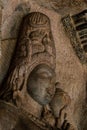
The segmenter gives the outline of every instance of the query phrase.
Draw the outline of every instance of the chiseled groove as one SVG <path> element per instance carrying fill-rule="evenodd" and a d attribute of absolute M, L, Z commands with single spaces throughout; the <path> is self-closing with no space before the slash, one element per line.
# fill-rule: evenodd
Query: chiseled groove
<path fill-rule="evenodd" d="M 87 29 L 87 22 L 78 26 L 76 26 L 76 30 L 78 31 L 82 30 Z"/>

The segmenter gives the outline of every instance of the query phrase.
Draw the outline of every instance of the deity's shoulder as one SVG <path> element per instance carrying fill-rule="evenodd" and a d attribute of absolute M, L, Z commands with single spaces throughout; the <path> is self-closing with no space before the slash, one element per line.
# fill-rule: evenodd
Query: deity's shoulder
<path fill-rule="evenodd" d="M 9 103 L 2 101 L 0 101 L 0 130 L 12 130 L 18 121 L 19 119 L 18 112 L 15 106 L 14 106 Z"/>
<path fill-rule="evenodd" d="M 19 109 L 16 109 L 18 108 L 10 103 L 4 102 L 5 101 L 0 101 L 0 130 L 26 130 L 24 129 L 29 130 L 48 130 L 44 128 L 46 127 L 41 127 L 35 123 L 34 124 L 34 120 L 33 122 L 29 117 L 28 119 L 28 115 L 27 117 L 25 113 L 25 116 L 21 111 L 21 109 L 19 113 Z"/>

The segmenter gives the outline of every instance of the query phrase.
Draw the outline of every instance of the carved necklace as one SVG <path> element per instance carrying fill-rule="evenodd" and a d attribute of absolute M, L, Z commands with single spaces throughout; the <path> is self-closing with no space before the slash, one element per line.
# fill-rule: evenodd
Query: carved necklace
<path fill-rule="evenodd" d="M 43 121 L 38 118 L 27 112 L 23 109 L 22 108 L 18 108 L 12 104 L 6 102 L 0 101 L 2 107 L 5 108 L 6 108 L 6 110 L 11 112 L 16 111 L 19 116 L 23 118 L 21 119 L 23 119 L 27 121 L 25 122 L 28 124 L 29 123 L 28 119 L 30 119 L 35 125 L 44 130 L 52 130 L 52 127 L 51 126 L 47 124 Z M 27 119 L 28 120 L 26 120 L 26 119 Z"/>
<path fill-rule="evenodd" d="M 36 127 L 37 126 L 44 130 L 50 130 L 48 129 L 52 130 L 52 127 L 47 124 L 43 121 L 31 114 L 22 109 L 21 110 L 19 109 L 23 114 L 24 115 L 28 117 L 35 125 L 36 123 Z"/>

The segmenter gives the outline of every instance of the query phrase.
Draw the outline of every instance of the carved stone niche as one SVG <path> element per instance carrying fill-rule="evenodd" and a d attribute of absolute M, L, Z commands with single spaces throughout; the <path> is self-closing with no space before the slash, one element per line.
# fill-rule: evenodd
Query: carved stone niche
<path fill-rule="evenodd" d="M 44 105 L 48 104 L 51 100 L 54 94 L 55 90 L 55 57 L 56 59 L 55 52 L 55 48 L 53 39 L 50 26 L 50 21 L 48 17 L 46 15 L 39 12 L 31 12 L 31 13 L 24 17 L 24 18 L 21 24 L 19 33 L 17 43 L 13 57 L 6 77 L 3 81 L 2 85 L 0 87 L 0 99 L 2 100 L 0 103 L 0 129 L 7 130 L 11 130 L 15 129 L 16 130 L 20 130 L 24 129 L 31 130 L 51 129 L 49 125 L 40 120 L 41 118 L 41 114 L 43 106 Z M 7 122 L 4 122 L 6 118 Z M 22 127 L 22 124 L 24 124 L 24 127 Z M 14 114 L 17 113 L 17 115 Z"/>

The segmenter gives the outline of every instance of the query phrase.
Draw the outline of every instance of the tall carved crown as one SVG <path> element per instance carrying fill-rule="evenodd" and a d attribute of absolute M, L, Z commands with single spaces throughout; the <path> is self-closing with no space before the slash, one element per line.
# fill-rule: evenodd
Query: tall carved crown
<path fill-rule="evenodd" d="M 39 12 L 33 12 L 25 16 L 23 20 L 20 28 L 18 40 L 17 45 L 15 58 L 15 62 L 17 65 L 17 61 L 20 64 L 24 63 L 25 65 L 26 63 L 29 68 L 32 66 L 35 66 L 39 64 L 46 64 L 50 66 L 50 67 L 54 69 L 55 67 L 55 52 L 55 47 L 52 34 L 51 31 L 51 27 L 49 18 L 46 15 Z"/>
<path fill-rule="evenodd" d="M 1 89 L 0 98 L 6 100 L 10 100 L 12 97 L 12 93 L 16 90 L 18 90 L 24 88 L 26 88 L 22 86 L 26 86 L 27 81 L 28 77 L 34 68 L 39 65 L 44 64 L 49 66 L 54 72 L 55 66 L 55 48 L 53 39 L 51 31 L 50 21 L 48 17 L 44 14 L 39 12 L 33 12 L 24 17 L 24 18 L 21 24 L 18 37 L 17 43 L 10 67 L 9 68 L 8 74 L 4 83 L 0 89 Z"/>

